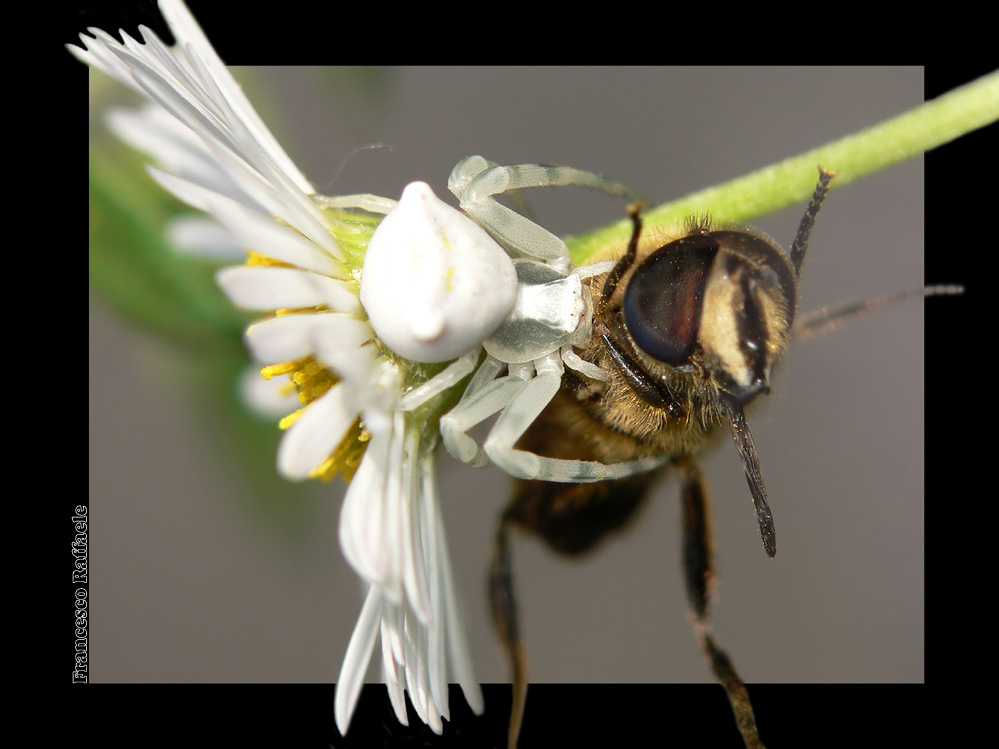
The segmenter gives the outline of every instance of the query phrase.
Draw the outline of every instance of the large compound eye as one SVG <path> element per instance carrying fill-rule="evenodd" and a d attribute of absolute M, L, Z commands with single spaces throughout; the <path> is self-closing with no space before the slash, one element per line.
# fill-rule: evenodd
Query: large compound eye
<path fill-rule="evenodd" d="M 718 241 L 706 234 L 696 234 L 669 243 L 652 254 L 637 268 L 629 281 L 624 297 L 624 318 L 626 327 L 639 348 L 653 358 L 669 365 L 680 366 L 688 360 L 697 342 L 705 288 L 711 267 L 719 247 Z"/>

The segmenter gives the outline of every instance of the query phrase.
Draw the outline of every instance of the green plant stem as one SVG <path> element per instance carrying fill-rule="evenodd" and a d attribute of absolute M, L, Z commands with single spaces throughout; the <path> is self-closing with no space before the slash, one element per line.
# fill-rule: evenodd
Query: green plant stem
<path fill-rule="evenodd" d="M 667 226 L 682 221 L 689 216 L 710 213 L 713 219 L 722 222 L 744 222 L 806 200 L 814 189 L 819 165 L 838 174 L 832 189 L 839 189 L 856 180 L 923 153 L 969 132 L 999 120 L 999 75 L 997 71 L 881 123 L 730 181 L 664 204 L 645 212 L 642 217 L 647 227 Z M 596 252 L 612 244 L 625 244 L 630 234 L 630 220 L 623 220 L 586 234 L 566 239 L 575 265 L 585 264 Z"/>

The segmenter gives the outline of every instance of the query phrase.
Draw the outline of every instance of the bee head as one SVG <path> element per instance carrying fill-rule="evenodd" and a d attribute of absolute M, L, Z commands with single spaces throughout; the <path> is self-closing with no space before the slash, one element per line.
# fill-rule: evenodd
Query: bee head
<path fill-rule="evenodd" d="M 798 304 L 798 280 L 810 233 L 835 173 L 819 167 L 820 177 L 787 255 L 771 237 L 747 228 L 711 229 L 706 220 L 692 223 L 686 236 L 661 246 L 634 267 L 642 225 L 638 207 L 629 208 L 634 228 L 626 252 L 608 275 L 597 313 L 608 307 L 611 296 L 629 271 L 622 307 L 625 328 L 633 346 L 652 359 L 677 370 L 695 373 L 715 386 L 716 403 L 729 422 L 752 494 L 765 550 L 771 558 L 776 554 L 775 532 L 757 453 L 743 408 L 760 393 L 768 392 L 772 367 L 787 347 Z M 657 388 L 655 379 L 630 371 L 631 387 L 650 396 L 649 403 L 669 402 L 672 392 Z M 622 351 L 614 355 L 614 343 L 604 336 L 615 361 L 628 362 Z"/>
<path fill-rule="evenodd" d="M 796 273 L 778 244 L 764 234 L 742 230 L 709 230 L 704 228 L 671 242 L 652 253 L 636 269 L 626 288 L 623 303 L 625 324 L 636 345 L 651 358 L 677 368 L 700 367 L 719 389 L 743 405 L 768 390 L 772 366 L 786 349 L 797 303 Z"/>

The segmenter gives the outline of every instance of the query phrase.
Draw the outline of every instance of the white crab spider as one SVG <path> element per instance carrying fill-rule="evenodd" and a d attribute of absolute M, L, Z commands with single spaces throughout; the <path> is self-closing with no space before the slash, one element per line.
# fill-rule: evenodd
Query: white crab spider
<path fill-rule="evenodd" d="M 513 447 L 558 391 L 565 364 L 592 379 L 607 380 L 607 373 L 575 354 L 572 347 L 585 344 L 591 334 L 592 303 L 583 279 L 610 270 L 611 261 L 572 270 L 566 243 L 529 219 L 498 203 L 492 196 L 527 187 L 578 185 L 593 187 L 617 195 L 631 195 L 625 187 L 602 176 L 568 167 L 540 165 L 497 166 L 480 156 L 470 156 L 455 166 L 447 183 L 467 216 L 439 201 L 425 183 L 411 183 L 373 235 L 365 256 L 360 296 L 376 334 L 395 352 L 418 363 L 456 360 L 432 379 L 404 395 L 397 407 L 405 411 L 415 408 L 472 373 L 483 347 L 487 355 L 456 406 L 440 419 L 444 445 L 454 457 L 475 467 L 494 463 L 515 477 L 562 482 L 588 482 L 621 478 L 654 468 L 663 462 L 662 456 L 614 464 L 548 458 Z M 502 413 L 481 448 L 467 433 L 469 429 L 498 412 Z M 378 210 L 388 205 L 371 203 Z"/>

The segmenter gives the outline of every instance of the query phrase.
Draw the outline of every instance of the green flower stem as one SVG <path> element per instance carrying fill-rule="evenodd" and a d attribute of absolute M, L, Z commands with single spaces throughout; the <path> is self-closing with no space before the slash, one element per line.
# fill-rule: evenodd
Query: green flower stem
<path fill-rule="evenodd" d="M 999 75 L 997 71 L 886 121 L 725 183 L 659 206 L 643 213 L 646 227 L 666 226 L 683 221 L 687 216 L 710 214 L 713 219 L 724 222 L 743 222 L 807 200 L 814 188 L 819 165 L 838 174 L 831 187 L 838 190 L 854 181 L 955 139 L 964 134 L 999 120 Z M 567 240 L 574 265 L 584 265 L 595 253 L 609 245 L 626 243 L 631 231 L 630 221 L 623 219 L 613 224 Z"/>

